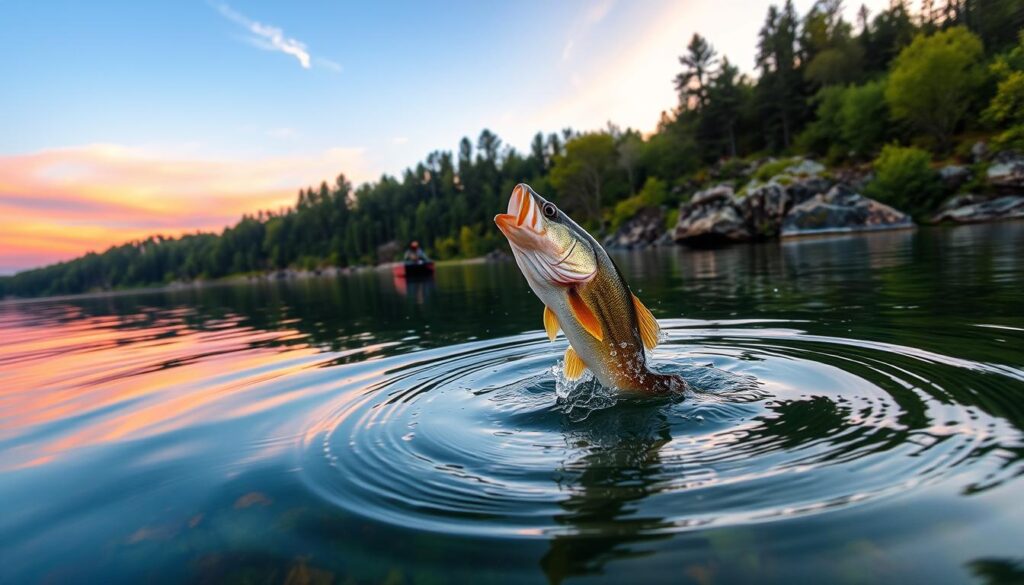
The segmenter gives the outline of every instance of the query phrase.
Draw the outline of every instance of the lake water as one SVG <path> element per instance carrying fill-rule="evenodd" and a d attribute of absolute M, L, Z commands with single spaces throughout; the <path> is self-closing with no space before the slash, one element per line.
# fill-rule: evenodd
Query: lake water
<path fill-rule="evenodd" d="M 0 582 L 474 583 L 647 582 L 686 583 L 1021 583 L 1024 565 L 1024 223 L 882 233 L 698 251 L 674 249 L 614 256 L 636 293 L 660 319 L 666 339 L 653 353 L 654 368 L 682 373 L 697 389 L 680 399 L 627 400 L 587 382 L 569 389 L 553 372 L 566 346 L 563 336 L 551 344 L 541 330 L 542 308 L 513 263 L 442 266 L 433 281 L 404 283 L 378 271 L 328 279 L 0 304 Z"/>

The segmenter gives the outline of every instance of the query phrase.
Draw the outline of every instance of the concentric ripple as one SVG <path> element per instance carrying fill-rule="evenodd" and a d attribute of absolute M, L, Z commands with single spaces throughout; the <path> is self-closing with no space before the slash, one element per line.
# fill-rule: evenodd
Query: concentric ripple
<path fill-rule="evenodd" d="M 652 355 L 656 369 L 681 373 L 696 389 L 679 398 L 628 399 L 588 382 L 568 386 L 556 376 L 565 344 L 530 335 L 478 342 L 381 361 L 376 377 L 352 381 L 306 432 L 298 462 L 308 485 L 323 497 L 353 513 L 407 527 L 461 534 L 534 536 L 604 534 L 614 526 L 642 533 L 676 532 L 703 526 L 761 522 L 788 516 L 821 513 L 942 483 L 967 493 L 988 489 L 1021 472 L 1024 438 L 1000 413 L 1017 408 L 1024 374 L 1010 367 L 964 361 L 908 347 L 805 334 L 796 322 L 663 322 L 666 338 Z"/>

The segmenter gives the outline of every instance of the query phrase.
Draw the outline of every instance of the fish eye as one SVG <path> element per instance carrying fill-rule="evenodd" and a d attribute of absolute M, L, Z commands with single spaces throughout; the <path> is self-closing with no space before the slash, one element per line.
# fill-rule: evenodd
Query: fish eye
<path fill-rule="evenodd" d="M 557 211 L 556 207 L 552 204 L 548 202 L 544 204 L 543 209 L 543 213 L 545 217 L 549 218 L 553 218 L 557 215 Z"/>

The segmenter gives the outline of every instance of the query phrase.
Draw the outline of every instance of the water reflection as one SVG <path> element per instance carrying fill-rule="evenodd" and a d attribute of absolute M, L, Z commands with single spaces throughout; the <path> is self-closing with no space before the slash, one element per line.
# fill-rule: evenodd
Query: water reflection
<path fill-rule="evenodd" d="M 1004 224 L 731 247 L 721 251 L 673 249 L 616 255 L 618 264 L 670 335 L 653 357 L 657 366 L 698 369 L 706 365 L 762 381 L 763 396 L 696 394 L 680 404 L 618 404 L 579 421 L 554 404 L 555 385 L 548 370 L 565 348 L 540 334 L 540 306 L 511 263 L 440 267 L 433 284 L 401 287 L 388 273 L 366 272 L 342 277 L 0 304 L 0 582 L 297 579 L 444 581 L 560 581 L 599 576 L 613 581 L 915 581 L 1017 580 L 1024 511 L 1018 504 L 1024 461 L 1024 259 L 1024 225 Z"/>
<path fill-rule="evenodd" d="M 637 541 L 668 538 L 664 531 L 670 524 L 664 518 L 639 514 L 634 504 L 655 492 L 660 475 L 660 450 L 672 440 L 668 418 L 656 407 L 651 405 L 602 411 L 589 418 L 583 425 L 566 428 L 566 441 L 570 451 L 583 450 L 583 454 L 565 462 L 556 472 L 556 483 L 561 491 L 569 495 L 559 504 L 563 511 L 554 516 L 554 522 L 568 529 L 554 535 L 540 564 L 550 583 L 560 583 L 570 576 L 600 574 L 605 563 L 638 554 L 631 546 Z"/>

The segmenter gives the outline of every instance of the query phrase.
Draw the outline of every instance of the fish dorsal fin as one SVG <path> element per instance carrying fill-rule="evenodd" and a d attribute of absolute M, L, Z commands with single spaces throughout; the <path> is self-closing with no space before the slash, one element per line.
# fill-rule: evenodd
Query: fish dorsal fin
<path fill-rule="evenodd" d="M 570 288 L 568 292 L 569 305 L 576 320 L 584 329 L 599 341 L 603 341 L 603 335 L 600 323 L 596 316 L 582 299 L 575 288 Z"/>
<path fill-rule="evenodd" d="M 545 306 L 543 316 L 543 321 L 545 330 L 550 340 L 554 340 L 560 328 L 558 320 L 556 315 L 549 307 Z"/>
<path fill-rule="evenodd" d="M 648 349 L 653 349 L 657 344 L 659 340 L 660 327 L 657 321 L 653 315 L 634 294 L 632 299 L 638 322 L 640 335 L 644 346 Z"/>
<path fill-rule="evenodd" d="M 567 379 L 571 380 L 575 380 L 581 377 L 586 367 L 585 365 L 573 348 L 571 346 L 566 349 L 564 356 L 564 372 Z"/>

